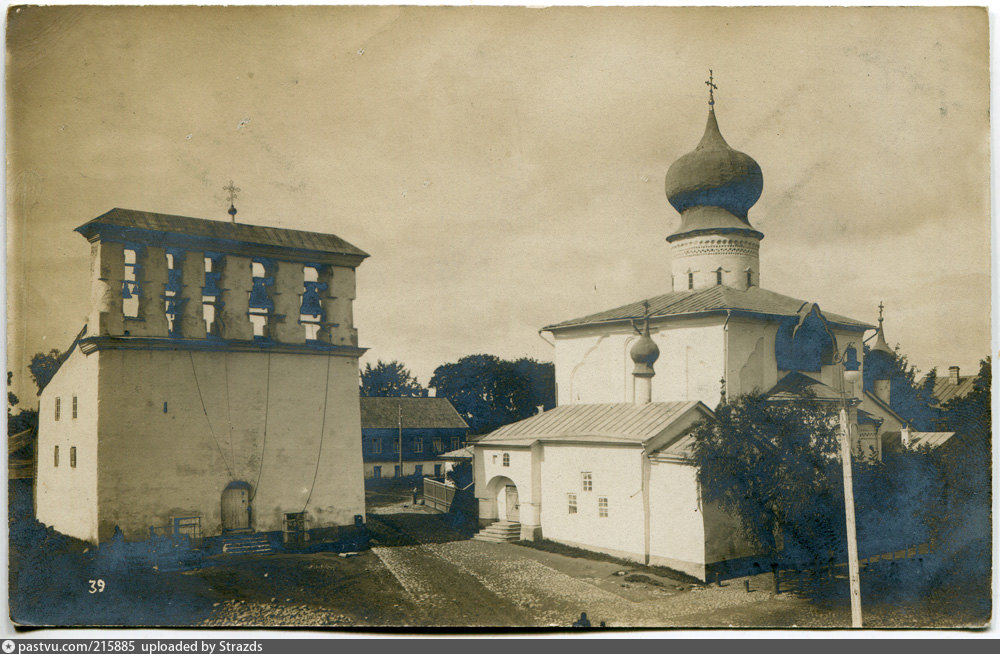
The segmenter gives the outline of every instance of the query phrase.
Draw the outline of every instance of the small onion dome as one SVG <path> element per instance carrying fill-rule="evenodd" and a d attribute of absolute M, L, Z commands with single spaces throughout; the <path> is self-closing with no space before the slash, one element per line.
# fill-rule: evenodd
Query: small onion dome
<path fill-rule="evenodd" d="M 680 213 L 694 207 L 720 207 L 746 222 L 748 210 L 759 200 L 763 187 L 762 171 L 756 161 L 749 156 L 730 147 L 720 133 L 714 110 L 710 109 L 706 128 L 702 139 L 693 151 L 682 156 L 669 167 L 665 180 L 665 191 L 670 204 Z"/>
<path fill-rule="evenodd" d="M 644 332 L 640 337 L 633 345 L 630 350 L 630 355 L 635 365 L 633 373 L 636 376 L 646 376 L 650 377 L 654 375 L 653 365 L 659 357 L 660 353 L 659 349 L 650 336 L 649 331 L 648 320 Z"/>

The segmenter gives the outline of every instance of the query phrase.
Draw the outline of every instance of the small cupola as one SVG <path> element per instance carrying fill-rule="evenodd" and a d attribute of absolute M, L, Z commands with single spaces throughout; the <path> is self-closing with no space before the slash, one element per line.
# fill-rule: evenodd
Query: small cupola
<path fill-rule="evenodd" d="M 659 348 L 650 336 L 649 323 L 649 303 L 644 301 L 644 325 L 641 331 L 636 328 L 640 336 L 630 349 L 630 356 L 634 364 L 633 374 L 635 391 L 634 397 L 635 403 L 649 403 L 651 399 L 651 384 L 652 378 L 655 374 L 654 365 L 660 354 Z"/>

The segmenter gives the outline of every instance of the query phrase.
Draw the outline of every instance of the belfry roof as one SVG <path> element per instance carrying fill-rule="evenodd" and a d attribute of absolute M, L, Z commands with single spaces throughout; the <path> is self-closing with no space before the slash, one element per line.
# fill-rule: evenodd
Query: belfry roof
<path fill-rule="evenodd" d="M 649 315 L 651 319 L 694 316 L 728 311 L 769 316 L 797 316 L 807 302 L 757 287 L 740 290 L 723 284 L 699 290 L 674 292 L 635 302 L 579 318 L 564 321 L 544 327 L 543 331 L 558 331 L 571 328 L 627 321 L 633 318 L 643 317 L 643 302 L 649 302 Z M 872 325 L 854 319 L 823 311 L 824 318 L 835 325 L 859 330 L 874 329 Z"/>

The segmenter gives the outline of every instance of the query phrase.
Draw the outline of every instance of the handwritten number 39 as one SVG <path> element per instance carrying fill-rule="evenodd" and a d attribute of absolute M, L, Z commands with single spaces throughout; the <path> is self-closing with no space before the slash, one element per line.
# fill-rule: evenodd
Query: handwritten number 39
<path fill-rule="evenodd" d="M 100 593 L 104 592 L 105 588 L 105 583 L 103 579 L 99 579 L 95 580 L 89 580 L 90 587 L 89 592 L 91 594 Z"/>

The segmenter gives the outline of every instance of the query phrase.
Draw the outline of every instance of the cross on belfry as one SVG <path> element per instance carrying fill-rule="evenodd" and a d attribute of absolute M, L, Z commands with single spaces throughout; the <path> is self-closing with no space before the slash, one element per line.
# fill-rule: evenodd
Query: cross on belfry
<path fill-rule="evenodd" d="M 713 72 L 710 68 L 710 73 L 709 80 L 704 81 L 709 88 L 710 95 L 709 104 L 710 106 L 714 106 L 714 90 L 718 88 L 714 83 Z"/>
<path fill-rule="evenodd" d="M 883 312 L 884 306 L 881 300 L 879 306 L 878 304 L 879 312 L 879 319 L 881 320 L 883 316 Z"/>
<path fill-rule="evenodd" d="M 227 191 L 230 203 L 230 207 L 228 212 L 231 216 L 233 222 L 235 223 L 235 216 L 237 212 L 234 205 L 234 202 L 241 189 L 235 186 L 233 181 L 231 179 L 228 185 L 223 187 L 223 190 Z"/>

